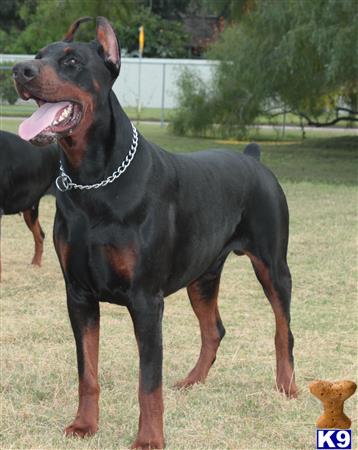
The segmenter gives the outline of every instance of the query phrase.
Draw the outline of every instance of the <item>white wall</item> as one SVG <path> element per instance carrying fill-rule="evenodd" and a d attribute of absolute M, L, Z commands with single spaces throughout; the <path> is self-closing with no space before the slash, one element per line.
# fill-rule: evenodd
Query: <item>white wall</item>
<path fill-rule="evenodd" d="M 186 60 L 160 59 L 142 58 L 141 64 L 139 58 L 123 58 L 121 72 L 119 77 L 116 81 L 113 88 L 121 103 L 125 106 L 137 106 L 139 86 L 138 88 L 139 72 L 141 81 L 140 92 L 141 103 L 142 107 L 165 108 L 174 108 L 176 105 L 177 87 L 177 81 L 179 76 L 186 68 L 199 74 L 204 81 L 210 81 L 212 77 L 212 69 L 215 65 L 215 62 L 203 60 Z M 143 66 L 139 69 L 140 64 Z"/>
<path fill-rule="evenodd" d="M 210 81 L 212 77 L 212 69 L 217 63 L 212 61 L 202 60 L 178 59 L 164 59 L 142 58 L 141 63 L 141 69 L 139 69 L 140 62 L 139 58 L 122 58 L 121 74 L 115 83 L 113 89 L 123 106 L 137 106 L 138 98 L 138 90 L 139 70 L 141 71 L 140 102 L 143 108 L 147 107 L 158 108 L 173 108 L 176 106 L 177 84 L 178 77 L 182 71 L 186 68 L 199 74 L 204 81 Z M 33 55 L 0 55 L 0 62 L 17 62 L 33 58 Z"/>

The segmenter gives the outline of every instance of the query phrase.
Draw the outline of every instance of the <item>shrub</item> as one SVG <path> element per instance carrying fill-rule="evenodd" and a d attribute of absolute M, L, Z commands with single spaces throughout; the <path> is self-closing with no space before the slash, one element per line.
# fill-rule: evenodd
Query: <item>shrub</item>
<path fill-rule="evenodd" d="M 12 62 L 9 62 L 0 66 L 0 96 L 2 101 L 6 101 L 11 105 L 15 104 L 18 99 L 18 95 L 14 86 L 12 78 L 12 74 L 11 70 L 2 68 L 5 66 L 8 67 L 12 66 Z"/>
<path fill-rule="evenodd" d="M 178 97 L 179 108 L 174 116 L 170 126 L 172 130 L 175 134 L 182 135 L 190 133 L 197 134 L 204 134 L 211 127 L 212 121 L 212 105 L 209 99 L 210 95 L 209 93 L 210 89 L 201 79 L 197 74 L 185 69 L 179 78 L 178 84 L 179 90 L 179 99 Z"/>

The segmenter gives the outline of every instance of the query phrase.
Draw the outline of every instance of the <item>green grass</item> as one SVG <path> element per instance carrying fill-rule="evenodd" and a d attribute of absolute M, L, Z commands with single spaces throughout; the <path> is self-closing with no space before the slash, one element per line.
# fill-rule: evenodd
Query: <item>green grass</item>
<path fill-rule="evenodd" d="M 1 116 L 6 117 L 26 117 L 33 113 L 37 108 L 35 104 L 36 103 L 30 102 L 32 103 L 23 103 L 15 105 L 4 104 L 0 104 L 0 110 Z"/>
<path fill-rule="evenodd" d="M 14 105 L 10 105 L 5 103 L 0 103 L 0 115 L 4 117 L 26 117 L 33 113 L 37 108 L 34 102 L 30 102 L 26 103 L 22 103 Z M 148 121 L 162 121 L 162 113 L 161 108 L 142 108 L 139 115 L 136 107 L 126 107 L 125 110 L 128 116 L 133 120 L 139 120 L 137 119 Z M 278 116 L 273 118 L 269 118 L 266 116 L 259 116 L 256 121 L 257 124 L 268 125 L 272 125 L 278 128 L 278 133 L 282 133 L 281 129 L 283 121 L 283 116 Z M 300 126 L 300 118 L 294 114 L 288 113 L 286 116 L 286 126 L 293 125 Z M 354 123 L 345 121 L 343 121 L 336 124 L 334 127 L 341 128 L 347 127 L 349 129 L 353 129 L 358 130 Z M 163 113 L 165 122 L 166 121 L 170 120 L 173 114 L 175 114 L 175 109 L 164 109 Z M 324 117 L 320 120 L 324 122 Z"/>
<path fill-rule="evenodd" d="M 34 112 L 38 108 L 34 102 L 30 102 L 28 103 L 22 103 L 14 105 L 4 104 L 0 103 L 0 115 L 4 117 L 27 117 Z M 139 116 L 140 120 L 157 121 L 161 120 L 161 108 L 142 108 Z M 137 108 L 132 107 L 125 108 L 126 112 L 131 119 L 136 120 L 138 116 Z M 164 109 L 164 120 L 169 120 L 173 110 L 168 109 Z"/>
<path fill-rule="evenodd" d="M 167 299 L 164 317 L 164 368 L 165 434 L 168 450 L 277 449 L 312 449 L 315 445 L 315 421 L 321 413 L 322 406 L 308 391 L 308 383 L 314 379 L 357 379 L 357 265 L 356 230 L 357 208 L 356 167 L 356 139 L 337 137 L 333 139 L 309 139 L 303 144 L 295 138 L 286 143 L 262 142 L 263 160 L 279 175 L 290 206 L 291 229 L 288 259 L 293 276 L 292 327 L 295 338 L 296 379 L 300 392 L 298 400 L 289 401 L 273 390 L 275 366 L 273 314 L 247 258 L 230 257 L 224 269 L 220 292 L 220 311 L 227 332 L 206 383 L 186 391 L 173 390 L 172 385 L 186 374 L 196 361 L 201 336 L 184 289 Z M 101 310 L 101 347 L 100 354 L 101 412 L 99 433 L 92 438 L 83 440 L 65 439 L 61 430 L 74 418 L 77 396 L 77 380 L 74 342 L 67 314 L 63 280 L 51 240 L 51 232 L 55 207 L 54 198 L 46 197 L 40 204 L 40 219 L 47 236 L 42 269 L 30 267 L 34 243 L 20 215 L 3 217 L 2 236 L 3 281 L 1 287 L 1 409 L 2 415 L 0 445 L 1 449 L 123 449 L 129 447 L 136 433 L 138 416 L 137 393 L 138 366 L 137 349 L 130 318 L 125 308 L 103 304 Z M 140 130 L 153 141 L 175 152 L 222 146 L 242 150 L 244 143 L 172 137 L 158 126 L 140 125 Z M 345 411 L 353 420 L 353 437 L 357 439 L 357 394 L 346 402 Z"/>

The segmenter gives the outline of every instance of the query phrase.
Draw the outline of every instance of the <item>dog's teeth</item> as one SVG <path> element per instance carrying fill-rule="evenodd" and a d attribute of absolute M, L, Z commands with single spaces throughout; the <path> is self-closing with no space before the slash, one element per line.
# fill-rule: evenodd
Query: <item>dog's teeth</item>
<path fill-rule="evenodd" d="M 62 121 L 68 117 L 71 113 L 72 107 L 70 104 L 66 109 L 64 109 L 59 117 L 58 121 Z"/>

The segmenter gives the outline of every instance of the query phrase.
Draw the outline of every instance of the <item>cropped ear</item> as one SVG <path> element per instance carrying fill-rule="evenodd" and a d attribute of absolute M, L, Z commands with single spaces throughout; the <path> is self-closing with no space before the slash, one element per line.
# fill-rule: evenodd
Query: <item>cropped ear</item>
<path fill-rule="evenodd" d="M 120 49 L 119 44 L 115 32 L 110 23 L 106 18 L 100 16 L 96 18 L 97 27 L 96 31 L 97 41 L 101 44 L 103 51 L 103 57 L 105 62 L 109 67 L 115 79 L 118 75 L 120 70 L 121 60 L 120 53 Z"/>
<path fill-rule="evenodd" d="M 81 23 L 86 22 L 93 20 L 93 18 L 89 16 L 85 16 L 76 20 L 76 21 L 72 23 L 63 39 L 64 42 L 72 42 L 74 38 L 74 36 Z"/>

